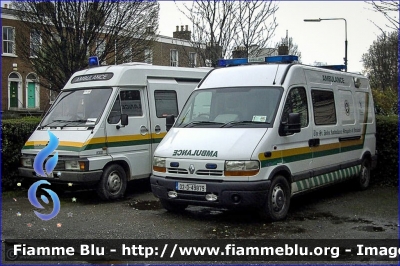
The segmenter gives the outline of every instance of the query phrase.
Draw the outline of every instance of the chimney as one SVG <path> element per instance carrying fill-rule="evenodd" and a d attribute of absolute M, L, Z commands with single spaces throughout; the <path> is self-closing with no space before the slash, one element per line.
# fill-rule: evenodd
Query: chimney
<path fill-rule="evenodd" d="M 185 26 L 181 25 L 181 29 L 179 32 L 179 26 L 176 26 L 176 30 L 177 31 L 173 32 L 173 38 L 181 39 L 190 41 L 191 39 L 191 31 L 188 30 L 188 25 L 186 25 L 186 29 L 185 31 Z"/>
<path fill-rule="evenodd" d="M 278 47 L 278 55 L 288 55 L 289 51 L 288 46 L 283 44 L 279 46 Z"/>
<path fill-rule="evenodd" d="M 8 5 L 6 4 L 4 4 L 4 8 L 8 8 Z"/>

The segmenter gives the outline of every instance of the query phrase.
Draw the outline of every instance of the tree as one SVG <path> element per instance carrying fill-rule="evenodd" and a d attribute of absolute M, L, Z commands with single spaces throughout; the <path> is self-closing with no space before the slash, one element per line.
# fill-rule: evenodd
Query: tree
<path fill-rule="evenodd" d="M 368 1 L 367 3 L 371 5 L 374 11 L 383 14 L 387 20 L 389 24 L 385 25 L 390 28 L 395 30 L 399 30 L 399 18 L 398 16 L 400 8 L 400 4 L 399 1 L 393 1 L 395 0 L 387 1 L 388 0 L 382 1 Z M 380 27 L 374 23 L 379 29 Z M 382 28 L 381 31 L 383 32 Z"/>
<path fill-rule="evenodd" d="M 23 25 L 21 32 L 16 35 L 16 43 L 18 50 L 18 55 L 32 64 L 34 70 L 41 78 L 41 85 L 52 90 L 59 91 L 74 72 L 84 69 L 88 66 L 87 60 L 90 55 L 97 55 L 101 63 L 117 63 L 128 61 L 132 58 L 143 56 L 145 49 L 152 45 L 155 37 L 154 33 L 158 28 L 159 3 L 152 1 L 116 1 L 112 0 L 98 1 L 87 0 L 67 1 L 45 1 L 41 0 L 19 1 L 14 0 L 13 4 L 16 10 L 16 15 Z"/>
<path fill-rule="evenodd" d="M 381 34 L 373 43 L 370 47 L 367 53 L 363 54 L 362 59 L 364 67 L 364 72 L 370 79 L 371 88 L 375 90 L 374 94 L 377 107 L 382 110 L 387 114 L 390 109 L 393 113 L 397 113 L 397 97 L 392 96 L 397 96 L 398 76 L 398 31 L 393 31 L 395 32 Z"/>
<path fill-rule="evenodd" d="M 298 48 L 298 45 L 293 42 L 293 38 L 291 37 L 288 38 L 287 36 L 282 38 L 281 39 L 275 46 L 277 50 L 278 48 L 278 47 L 283 45 L 288 46 L 288 54 L 290 55 L 294 55 L 298 56 L 299 60 L 298 60 L 300 63 L 301 59 L 301 53 Z"/>
<path fill-rule="evenodd" d="M 197 0 L 189 4 L 184 4 L 180 10 L 193 24 L 192 40 L 192 45 L 205 65 L 214 66 L 219 58 L 230 58 L 233 50 L 238 47 L 243 47 L 246 51 L 247 55 L 255 53 L 264 48 L 273 34 L 277 25 L 274 15 L 277 9 L 276 4 L 271 1 L 241 1 L 217 0 L 205 1 Z"/>

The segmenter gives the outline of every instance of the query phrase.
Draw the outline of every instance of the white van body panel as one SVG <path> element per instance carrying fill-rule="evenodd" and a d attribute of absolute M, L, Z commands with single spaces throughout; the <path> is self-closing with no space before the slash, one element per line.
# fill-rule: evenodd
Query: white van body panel
<path fill-rule="evenodd" d="M 177 115 L 188 97 L 201 79 L 208 73 L 209 69 L 203 69 L 155 66 L 137 63 L 130 63 L 121 65 L 96 67 L 77 72 L 71 77 L 50 109 L 38 127 L 28 140 L 22 150 L 22 157 L 25 162 L 33 161 L 38 152 L 43 149 L 49 140 L 49 131 L 58 138 L 59 144 L 53 155 L 57 152 L 59 157 L 57 165 L 53 172 L 46 177 L 37 177 L 33 167 L 28 165 L 19 168 L 21 176 L 36 179 L 46 179 L 58 183 L 76 183 L 88 185 L 97 184 L 102 177 L 102 173 L 113 165 L 117 165 L 123 169 L 127 180 L 148 177 L 151 173 L 151 162 L 154 150 L 166 133 L 166 116 L 172 114 Z M 66 170 L 64 165 L 79 162 L 81 169 Z M 121 114 L 127 114 L 128 125 L 122 125 Z M 79 118 L 66 118 L 71 113 Z"/>
<path fill-rule="evenodd" d="M 221 68 L 210 72 L 191 95 L 173 127 L 154 152 L 155 162 L 165 161 L 165 168 L 156 166 L 150 179 L 153 192 L 167 209 L 172 209 L 193 204 L 198 205 L 233 208 L 240 207 L 254 207 L 265 208 L 268 195 L 280 196 L 281 187 L 275 187 L 277 178 L 288 183 L 288 197 L 320 187 L 364 175 L 372 167 L 376 164 L 375 121 L 372 95 L 367 78 L 362 75 L 296 64 L 260 64 Z M 218 151 L 218 158 L 203 158 L 199 156 L 172 156 L 182 150 L 209 150 Z M 242 163 L 249 160 L 252 166 L 258 161 L 260 168 L 256 171 L 251 171 L 244 168 L 232 172 L 223 165 L 231 161 Z M 191 174 L 189 167 L 197 169 L 205 167 L 205 162 L 220 171 L 217 175 L 210 176 Z M 288 115 L 298 115 L 300 121 L 299 132 L 289 132 Z M 274 197 L 271 204 L 279 204 Z M 174 168 L 179 164 L 179 172 Z"/>

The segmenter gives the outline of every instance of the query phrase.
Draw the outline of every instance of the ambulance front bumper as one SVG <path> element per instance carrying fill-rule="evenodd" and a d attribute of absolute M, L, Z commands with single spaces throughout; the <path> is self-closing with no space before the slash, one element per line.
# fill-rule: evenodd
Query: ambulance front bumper
<path fill-rule="evenodd" d="M 242 181 L 238 182 L 226 181 L 211 181 L 179 179 L 170 177 L 163 177 L 152 175 L 150 178 L 151 188 L 154 195 L 159 198 L 172 201 L 178 203 L 182 203 L 190 205 L 208 206 L 212 207 L 212 206 L 231 209 L 232 208 L 259 208 L 264 205 L 267 197 L 267 193 L 270 187 L 270 180 L 249 182 Z M 206 192 L 197 192 L 177 190 L 177 182 L 192 183 L 200 183 L 206 186 Z M 171 190 L 176 197 L 171 198 Z M 216 199 L 210 202 L 210 198 Z"/>
<path fill-rule="evenodd" d="M 102 175 L 103 171 L 101 170 L 84 172 L 70 171 L 59 171 L 53 172 L 50 177 L 41 177 L 37 176 L 36 172 L 32 168 L 20 167 L 18 169 L 20 176 L 34 180 L 46 180 L 52 183 L 57 183 L 61 184 L 66 183 L 76 183 L 88 185 L 95 184 L 99 181 Z"/>

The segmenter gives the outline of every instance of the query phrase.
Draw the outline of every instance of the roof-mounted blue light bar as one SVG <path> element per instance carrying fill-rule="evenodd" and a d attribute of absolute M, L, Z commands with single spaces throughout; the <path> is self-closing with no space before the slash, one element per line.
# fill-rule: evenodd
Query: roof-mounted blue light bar
<path fill-rule="evenodd" d="M 271 56 L 263 58 L 262 57 L 252 58 L 245 58 L 225 59 L 219 59 L 216 66 L 220 67 L 235 66 L 252 63 L 292 63 L 296 61 L 298 61 L 298 56 L 292 55 L 281 55 L 277 56 Z"/>
<path fill-rule="evenodd" d="M 246 58 L 237 58 L 233 59 L 219 59 L 217 63 L 217 66 L 221 67 L 234 66 L 246 64 L 248 63 L 248 59 Z"/>
<path fill-rule="evenodd" d="M 298 61 L 298 56 L 292 55 L 280 55 L 276 56 L 273 56 L 265 57 L 265 62 L 268 63 L 291 63 L 295 61 Z"/>
<path fill-rule="evenodd" d="M 97 56 L 91 56 L 88 61 L 89 67 L 94 67 L 99 66 L 99 60 Z"/>
<path fill-rule="evenodd" d="M 340 71 L 344 71 L 346 70 L 346 66 L 344 65 L 327 65 L 325 66 L 319 66 L 317 67 L 328 69 Z"/>

